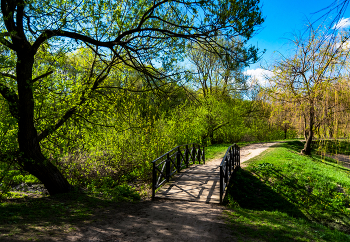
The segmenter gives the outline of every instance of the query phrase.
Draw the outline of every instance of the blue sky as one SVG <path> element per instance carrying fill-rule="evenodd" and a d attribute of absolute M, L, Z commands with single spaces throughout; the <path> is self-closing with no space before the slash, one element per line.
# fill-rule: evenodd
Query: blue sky
<path fill-rule="evenodd" d="M 261 61 L 248 67 L 246 70 L 248 74 L 257 74 L 261 73 L 260 65 L 265 66 L 272 63 L 274 58 L 278 58 L 279 54 L 276 52 L 280 52 L 285 55 L 288 54 L 288 44 L 290 43 L 288 39 L 292 39 L 293 35 L 305 31 L 308 21 L 313 22 L 327 12 L 323 11 L 318 13 L 317 12 L 331 4 L 334 0 L 261 0 L 262 8 L 262 13 L 265 18 L 265 22 L 263 23 L 262 28 L 249 42 L 249 44 L 257 46 L 261 49 L 266 49 L 266 53 L 262 57 Z M 343 23 L 345 23 L 344 27 L 350 27 L 350 6 L 345 12 L 343 16 L 344 18 Z M 328 19 L 334 17 L 336 13 L 334 12 Z"/>

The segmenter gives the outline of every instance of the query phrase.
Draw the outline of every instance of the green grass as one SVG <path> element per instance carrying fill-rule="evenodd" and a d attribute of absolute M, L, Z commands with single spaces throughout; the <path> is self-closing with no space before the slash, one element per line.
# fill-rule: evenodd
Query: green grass
<path fill-rule="evenodd" d="M 26 236 L 30 235 L 34 238 L 40 238 L 41 234 L 53 233 L 57 236 L 76 228 L 76 225 L 90 223 L 100 219 L 100 214 L 97 212 L 102 209 L 108 211 L 119 206 L 121 201 L 133 202 L 139 200 L 139 195 L 135 195 L 135 191 L 124 187 L 120 188 L 115 188 L 119 195 L 119 200 L 116 197 L 107 199 L 105 194 L 101 191 L 100 193 L 94 192 L 84 193 L 76 191 L 60 195 L 37 198 L 26 197 L 17 199 L 3 200 L 0 204 L 0 240 L 5 239 L 9 239 L 15 236 L 21 240 L 29 240 Z"/>
<path fill-rule="evenodd" d="M 332 242 L 334 241 L 345 242 L 350 241 L 350 236 L 342 232 L 330 229 L 322 225 L 316 223 L 312 223 L 304 219 L 296 218 L 292 217 L 285 213 L 277 211 L 252 210 L 241 208 L 236 208 L 231 211 L 225 211 L 228 216 L 233 235 L 237 241 L 274 241 L 278 242 L 283 241 L 328 241 Z"/>
<path fill-rule="evenodd" d="M 207 160 L 211 160 L 211 159 L 223 157 L 225 153 L 229 146 L 233 145 L 231 144 L 213 144 L 215 145 L 211 145 L 205 148 L 205 159 Z"/>
<path fill-rule="evenodd" d="M 298 141 L 291 141 L 281 144 L 275 148 L 269 150 L 247 162 L 248 168 L 238 170 L 231 180 L 225 200 L 227 205 L 234 212 L 228 212 L 232 227 L 238 237 L 250 241 L 350 241 L 350 170 L 316 156 L 310 157 L 298 154 L 304 145 Z"/>

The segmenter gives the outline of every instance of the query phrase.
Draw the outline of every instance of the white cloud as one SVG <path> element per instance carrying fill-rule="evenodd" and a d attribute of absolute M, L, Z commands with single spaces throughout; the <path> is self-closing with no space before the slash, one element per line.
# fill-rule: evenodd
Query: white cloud
<path fill-rule="evenodd" d="M 341 29 L 350 27 L 350 18 L 342 18 L 339 22 L 332 27 L 332 29 Z"/>
<path fill-rule="evenodd" d="M 348 40 L 342 43 L 339 42 L 335 43 L 335 48 L 338 48 L 336 49 L 340 48 L 344 51 L 349 51 L 350 49 L 350 41 Z"/>
<path fill-rule="evenodd" d="M 256 69 L 248 70 L 243 73 L 251 77 L 251 84 L 258 83 L 259 85 L 266 86 L 268 81 L 267 79 L 273 76 L 274 75 L 273 72 L 259 68 Z"/>

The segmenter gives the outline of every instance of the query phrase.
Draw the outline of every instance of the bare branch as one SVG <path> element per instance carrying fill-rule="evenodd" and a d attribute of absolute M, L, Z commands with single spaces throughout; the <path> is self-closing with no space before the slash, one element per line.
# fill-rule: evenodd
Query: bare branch
<path fill-rule="evenodd" d="M 17 80 L 17 77 L 11 74 L 5 73 L 0 72 L 0 75 L 11 78 L 14 80 Z"/>
<path fill-rule="evenodd" d="M 32 80 L 32 84 L 33 83 L 39 80 L 48 76 L 54 72 L 55 71 L 50 71 L 37 77 Z"/>

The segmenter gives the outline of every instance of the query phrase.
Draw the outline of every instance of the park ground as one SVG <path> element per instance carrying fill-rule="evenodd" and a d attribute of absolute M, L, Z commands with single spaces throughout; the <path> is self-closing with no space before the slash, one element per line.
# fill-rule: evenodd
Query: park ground
<path fill-rule="evenodd" d="M 1 202 L 0 211 L 0 241 L 7 241 L 350 241 L 349 230 L 350 201 L 349 197 L 350 179 L 350 170 L 340 165 L 333 159 L 319 156 L 315 153 L 312 157 L 303 156 L 299 154 L 298 150 L 302 144 L 298 141 L 280 143 L 256 156 L 254 153 L 265 144 L 256 144 L 242 148 L 242 156 L 250 157 L 236 173 L 230 183 L 224 205 L 166 200 L 151 201 L 147 191 L 144 191 L 141 201 L 127 202 L 114 202 L 79 191 L 70 194 L 52 197 L 44 196 L 17 198 Z M 218 144 L 208 151 L 210 159 L 220 159 L 228 146 Z M 143 190 L 147 190 L 147 186 L 143 186 Z"/>

